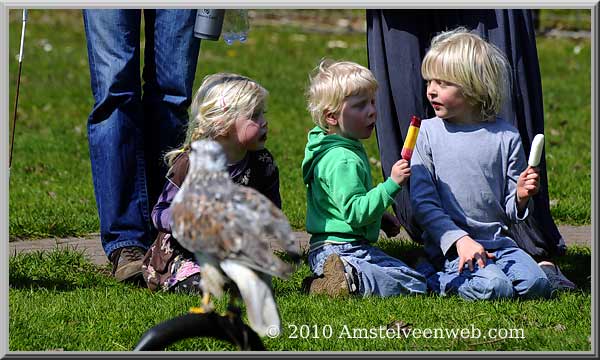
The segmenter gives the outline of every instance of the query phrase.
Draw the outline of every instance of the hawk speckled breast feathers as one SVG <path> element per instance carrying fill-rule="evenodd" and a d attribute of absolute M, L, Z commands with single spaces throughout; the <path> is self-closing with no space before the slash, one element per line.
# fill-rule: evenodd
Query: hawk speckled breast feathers
<path fill-rule="evenodd" d="M 209 293 L 219 298 L 223 295 L 223 287 L 229 280 L 233 281 L 246 305 L 250 327 L 261 336 L 265 336 L 267 329 L 280 326 L 279 314 L 271 288 L 271 276 L 286 278 L 293 270 L 292 266 L 273 254 L 270 243 L 274 243 L 294 259 L 299 259 L 299 250 L 288 221 L 282 211 L 263 195 L 254 189 L 233 183 L 226 170 L 227 160 L 220 143 L 208 140 L 200 140 L 192 143 L 189 159 L 190 163 L 188 173 L 171 205 L 173 222 L 172 227 L 173 235 L 184 248 L 194 253 L 201 268 L 201 287 L 204 295 Z"/>

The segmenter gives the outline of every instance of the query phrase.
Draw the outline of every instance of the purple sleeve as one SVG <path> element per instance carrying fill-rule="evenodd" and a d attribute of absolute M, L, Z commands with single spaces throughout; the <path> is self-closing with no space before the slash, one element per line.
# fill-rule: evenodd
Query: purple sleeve
<path fill-rule="evenodd" d="M 162 232 L 171 233 L 171 211 L 170 206 L 173 199 L 179 189 L 177 186 L 170 181 L 167 181 L 159 198 L 156 204 L 153 209 L 151 214 L 152 220 L 156 229 Z"/>

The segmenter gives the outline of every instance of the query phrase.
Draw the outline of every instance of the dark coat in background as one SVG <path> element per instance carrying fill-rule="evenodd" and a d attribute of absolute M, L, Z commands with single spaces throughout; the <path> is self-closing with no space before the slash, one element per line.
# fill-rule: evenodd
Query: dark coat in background
<path fill-rule="evenodd" d="M 376 104 L 378 112 L 378 121 L 376 131 L 384 177 L 389 176 L 391 167 L 399 158 L 412 114 L 424 119 L 436 116 L 426 97 L 426 85 L 421 75 L 421 63 L 433 37 L 440 32 L 462 26 L 475 32 L 504 51 L 512 67 L 512 92 L 499 115 L 519 130 L 525 151 L 528 156 L 533 138 L 538 133 L 544 133 L 544 121 L 541 79 L 535 37 L 534 21 L 532 11 L 527 9 L 444 9 L 440 10 L 398 9 L 382 10 L 368 9 L 367 14 L 367 37 L 369 66 L 379 83 Z M 553 220 L 550 213 L 545 156 L 543 152 L 540 165 L 541 185 L 539 193 L 534 198 L 534 212 L 526 221 L 515 225 L 511 228 L 512 236 L 522 249 L 538 260 L 564 254 L 566 245 Z M 412 215 L 408 187 L 403 187 L 393 206 L 397 217 L 413 240 L 422 243 L 421 230 Z"/>

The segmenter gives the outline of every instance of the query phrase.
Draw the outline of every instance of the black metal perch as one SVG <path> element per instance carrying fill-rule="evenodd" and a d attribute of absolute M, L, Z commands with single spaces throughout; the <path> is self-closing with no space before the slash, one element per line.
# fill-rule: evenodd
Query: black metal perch
<path fill-rule="evenodd" d="M 227 316 L 222 316 L 213 312 L 205 314 L 197 314 L 191 313 L 174 318 L 163 322 L 146 331 L 133 351 L 158 351 L 163 350 L 170 345 L 185 339 L 195 337 L 210 337 L 226 341 L 235 345 L 241 350 L 245 350 L 262 351 L 266 350 L 259 336 L 240 319 L 239 315 Z"/>

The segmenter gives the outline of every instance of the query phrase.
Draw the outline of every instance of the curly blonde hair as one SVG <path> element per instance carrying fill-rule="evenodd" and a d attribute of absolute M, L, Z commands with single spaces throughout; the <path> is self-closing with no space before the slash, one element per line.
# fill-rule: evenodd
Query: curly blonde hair
<path fill-rule="evenodd" d="M 263 111 L 268 95 L 268 91 L 254 80 L 241 75 L 229 73 L 218 73 L 204 77 L 200 87 L 197 91 L 192 102 L 185 140 L 182 146 L 178 149 L 169 152 L 164 156 L 167 163 L 170 167 L 177 155 L 190 149 L 191 143 L 202 138 L 215 139 L 222 136 L 226 136 L 239 117 L 251 117 L 259 111 Z"/>
<path fill-rule="evenodd" d="M 446 81 L 459 85 L 463 94 L 470 104 L 479 109 L 482 121 L 491 121 L 501 110 L 502 105 L 511 85 L 510 74 L 510 65 L 506 57 L 500 49 L 477 35 L 469 32 L 463 26 L 453 30 L 440 33 L 432 39 L 431 46 L 422 63 L 421 70 L 423 78 L 428 81 L 434 79 Z"/>
<path fill-rule="evenodd" d="M 307 102 L 307 108 L 311 116 L 314 123 L 324 130 L 328 131 L 329 127 L 326 121 L 328 114 L 338 114 L 346 98 L 360 94 L 368 94 L 373 97 L 378 87 L 377 81 L 369 69 L 356 63 L 347 61 L 335 61 L 328 59 L 324 59 L 313 70 L 309 76 L 310 83 L 306 92 Z"/>

